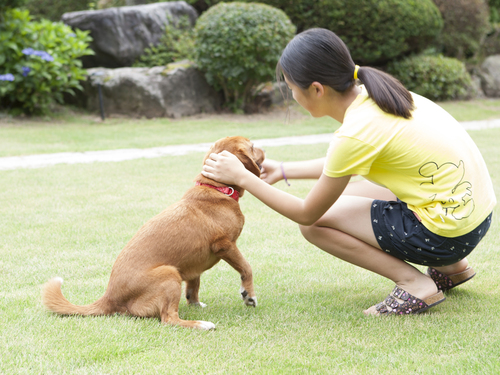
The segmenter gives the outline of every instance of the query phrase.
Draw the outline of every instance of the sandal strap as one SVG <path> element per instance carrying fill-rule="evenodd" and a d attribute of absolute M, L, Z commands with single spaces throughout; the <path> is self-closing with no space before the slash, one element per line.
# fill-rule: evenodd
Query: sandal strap
<path fill-rule="evenodd" d="M 388 315 L 397 314 L 401 315 L 406 314 L 413 314 L 426 309 L 429 307 L 424 301 L 410 294 L 402 289 L 396 285 L 392 292 L 388 295 L 384 301 L 376 305 L 376 310 L 382 315 Z M 404 301 L 400 304 L 396 299 L 397 298 Z M 388 309 L 390 306 L 391 310 Z"/>
<path fill-rule="evenodd" d="M 455 274 L 450 275 L 446 275 L 431 267 L 429 267 L 427 271 L 427 275 L 431 277 L 440 291 L 447 291 L 469 280 L 475 276 L 475 272 L 471 267 L 467 267 L 467 269 L 462 272 Z"/>
<path fill-rule="evenodd" d="M 433 268 L 429 267 L 427 273 L 432 279 L 435 283 L 438 289 L 442 291 L 446 291 L 454 287 L 455 286 L 453 282 L 449 277 Z"/>

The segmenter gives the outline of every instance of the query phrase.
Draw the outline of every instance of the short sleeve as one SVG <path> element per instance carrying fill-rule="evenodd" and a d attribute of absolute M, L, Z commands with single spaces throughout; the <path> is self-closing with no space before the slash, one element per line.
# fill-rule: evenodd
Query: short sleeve
<path fill-rule="evenodd" d="M 369 144 L 354 138 L 343 136 L 336 136 L 331 143 L 327 155 L 323 173 L 330 177 L 340 177 L 353 174 L 366 175 L 368 174 L 374 161 L 377 157 L 379 152 L 376 148 Z"/>

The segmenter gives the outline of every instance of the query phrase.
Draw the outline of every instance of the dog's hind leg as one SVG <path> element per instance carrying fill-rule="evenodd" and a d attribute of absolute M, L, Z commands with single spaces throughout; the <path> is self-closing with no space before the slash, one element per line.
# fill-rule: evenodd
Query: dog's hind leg
<path fill-rule="evenodd" d="M 178 308 L 182 292 L 181 284 L 182 280 L 180 275 L 176 268 L 169 266 L 161 266 L 153 269 L 150 275 L 156 281 L 156 285 L 151 285 L 150 288 L 155 290 L 157 294 L 154 299 L 157 304 L 160 314 L 161 322 L 165 324 L 207 330 L 214 329 L 215 327 L 214 323 L 203 321 L 191 321 L 179 319 Z"/>
<path fill-rule="evenodd" d="M 199 297 L 198 295 L 200 284 L 200 277 L 190 280 L 186 281 L 186 298 L 189 305 L 195 306 L 206 307 L 204 303 L 199 301 Z"/>
<path fill-rule="evenodd" d="M 257 299 L 255 295 L 253 284 L 253 277 L 252 270 L 250 265 L 239 250 L 236 245 L 228 240 L 224 240 L 212 245 L 212 247 L 214 252 L 219 258 L 224 260 L 238 272 L 240 273 L 242 282 L 240 292 L 245 304 L 248 306 L 257 306 Z"/>

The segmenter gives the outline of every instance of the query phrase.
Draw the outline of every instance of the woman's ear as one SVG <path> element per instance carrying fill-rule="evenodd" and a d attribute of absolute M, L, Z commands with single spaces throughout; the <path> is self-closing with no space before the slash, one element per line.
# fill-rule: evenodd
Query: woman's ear
<path fill-rule="evenodd" d="M 320 83 L 315 81 L 315 82 L 312 83 L 310 87 L 313 91 L 312 92 L 317 98 L 321 98 L 325 93 L 325 86 Z"/>

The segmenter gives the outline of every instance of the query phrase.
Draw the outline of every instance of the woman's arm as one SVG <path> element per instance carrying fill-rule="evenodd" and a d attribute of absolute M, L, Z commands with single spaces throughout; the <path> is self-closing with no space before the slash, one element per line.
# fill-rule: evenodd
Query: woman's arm
<path fill-rule="evenodd" d="M 305 199 L 301 199 L 285 192 L 275 188 L 245 169 L 242 163 L 232 154 L 226 151 L 217 154 L 211 154 L 207 160 L 203 168 L 202 174 L 207 177 L 223 183 L 240 186 L 246 190 L 274 210 L 288 218 L 302 225 L 310 225 L 317 221 L 335 202 L 342 193 L 350 179 L 350 175 L 338 178 L 332 178 L 322 174 L 317 182 Z"/>
<path fill-rule="evenodd" d="M 266 159 L 263 163 L 262 167 L 261 179 L 270 184 L 273 184 L 286 176 L 287 179 L 318 179 L 322 174 L 325 158 L 304 161 L 282 162 L 274 161 L 276 160 Z"/>

